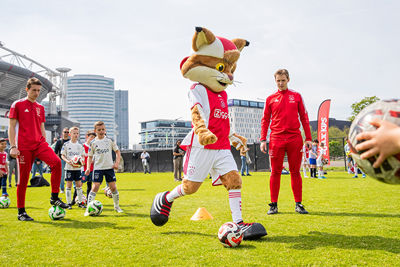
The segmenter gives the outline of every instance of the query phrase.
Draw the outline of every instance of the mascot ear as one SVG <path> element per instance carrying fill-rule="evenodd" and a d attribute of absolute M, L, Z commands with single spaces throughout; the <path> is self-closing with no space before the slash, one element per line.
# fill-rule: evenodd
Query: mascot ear
<path fill-rule="evenodd" d="M 235 45 L 239 51 L 243 51 L 242 50 L 245 46 L 249 46 L 249 42 L 247 40 L 241 39 L 234 39 L 232 40 L 231 40 Z"/>
<path fill-rule="evenodd" d="M 196 32 L 193 38 L 192 43 L 192 47 L 195 52 L 196 52 L 204 45 L 208 45 L 214 42 L 216 38 L 213 33 L 205 28 L 199 27 L 197 27 L 195 28 Z"/>

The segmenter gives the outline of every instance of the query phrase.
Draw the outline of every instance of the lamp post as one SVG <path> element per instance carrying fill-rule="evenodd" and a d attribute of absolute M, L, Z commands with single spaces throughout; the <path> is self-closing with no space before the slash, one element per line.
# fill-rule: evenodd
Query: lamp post
<path fill-rule="evenodd" d="M 172 131 L 171 129 L 172 141 L 172 149 L 174 148 L 175 142 L 175 135 L 176 133 L 174 127 L 175 129 L 175 124 L 178 120 L 182 118 L 183 117 L 180 117 L 176 119 L 171 124 Z"/>

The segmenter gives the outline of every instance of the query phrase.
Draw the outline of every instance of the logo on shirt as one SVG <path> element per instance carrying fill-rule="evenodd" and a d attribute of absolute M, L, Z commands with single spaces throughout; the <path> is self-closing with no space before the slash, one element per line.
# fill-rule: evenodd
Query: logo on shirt
<path fill-rule="evenodd" d="M 214 113 L 214 117 L 217 118 L 227 119 L 229 115 L 228 112 L 225 112 L 219 109 L 215 109 Z"/>
<path fill-rule="evenodd" d="M 289 95 L 289 99 L 290 101 L 294 101 L 294 95 Z"/>
<path fill-rule="evenodd" d="M 220 103 L 221 108 L 225 108 L 226 106 L 223 100 L 221 98 Z"/>
<path fill-rule="evenodd" d="M 26 108 L 24 112 L 29 112 L 28 108 L 27 110 Z"/>
<path fill-rule="evenodd" d="M 36 108 L 37 116 L 40 116 L 40 108 L 38 107 Z"/>
<path fill-rule="evenodd" d="M 277 98 L 273 101 L 275 102 L 279 102 L 279 100 Z"/>

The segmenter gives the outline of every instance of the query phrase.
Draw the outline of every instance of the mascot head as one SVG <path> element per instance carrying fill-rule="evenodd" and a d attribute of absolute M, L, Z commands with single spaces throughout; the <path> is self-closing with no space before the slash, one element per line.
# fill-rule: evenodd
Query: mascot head
<path fill-rule="evenodd" d="M 213 33 L 205 28 L 199 27 L 195 27 L 196 31 L 192 41 L 192 46 L 194 53 L 190 56 L 183 59 L 180 65 L 181 71 L 184 77 L 196 82 L 201 83 L 214 92 L 220 92 L 225 90 L 227 86 L 233 83 L 234 79 L 233 74 L 236 68 L 236 63 L 240 56 L 240 52 L 244 47 L 249 45 L 249 42 L 243 39 L 236 39 L 230 40 L 220 37 L 214 36 Z"/>

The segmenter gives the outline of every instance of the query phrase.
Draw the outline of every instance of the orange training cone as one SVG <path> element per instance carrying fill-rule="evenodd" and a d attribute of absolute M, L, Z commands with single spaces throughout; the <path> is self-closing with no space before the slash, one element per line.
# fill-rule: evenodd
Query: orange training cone
<path fill-rule="evenodd" d="M 199 208 L 198 208 L 194 215 L 191 218 L 191 220 L 197 221 L 200 220 L 209 220 L 213 219 L 212 215 L 205 209 L 207 208 L 201 207 Z"/>

